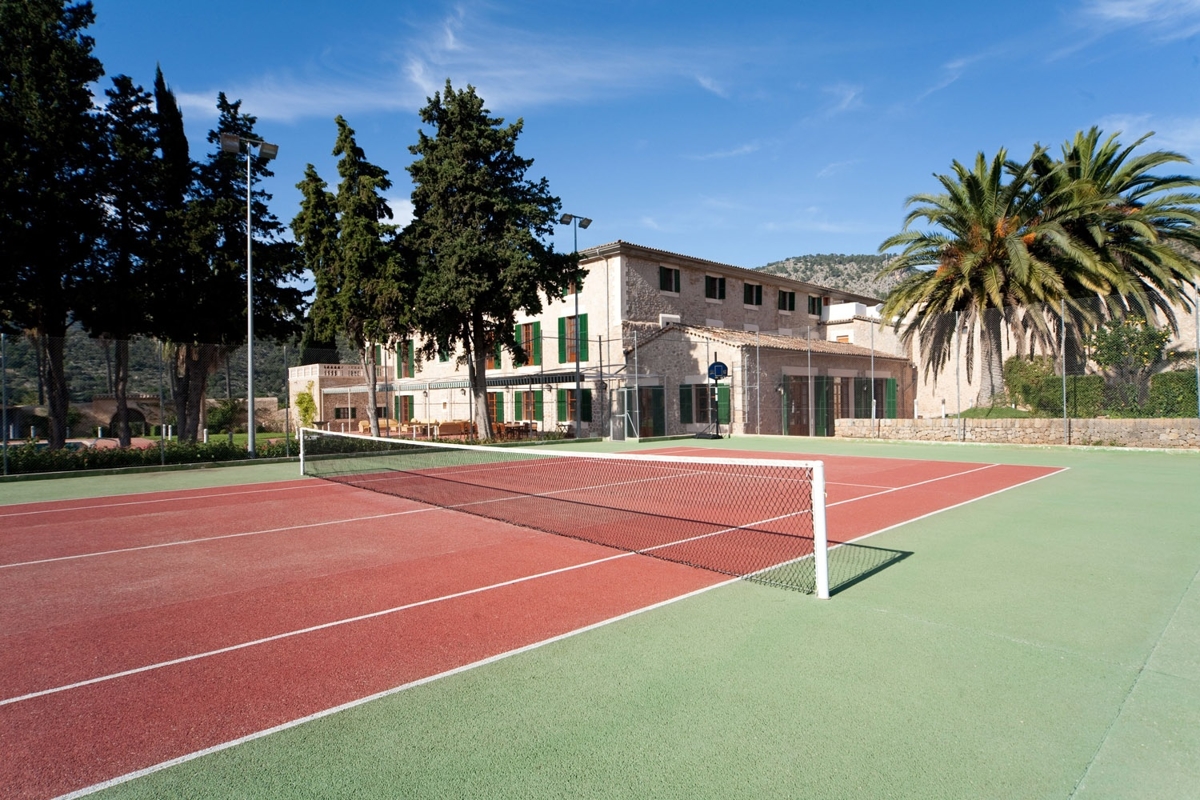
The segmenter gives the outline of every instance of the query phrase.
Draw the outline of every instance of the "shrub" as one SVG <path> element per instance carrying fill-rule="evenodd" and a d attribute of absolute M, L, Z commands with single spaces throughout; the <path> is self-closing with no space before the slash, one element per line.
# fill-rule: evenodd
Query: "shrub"
<path fill-rule="evenodd" d="M 9 471 L 14 474 L 148 466 L 157 466 L 164 462 L 170 464 L 210 463 L 245 460 L 250 457 L 244 447 L 223 440 L 193 443 L 174 441 L 166 442 L 162 453 L 157 446 L 144 449 L 134 448 L 87 448 L 50 450 L 43 445 L 29 443 L 9 448 Z M 288 448 L 284 441 L 280 440 L 274 444 L 266 442 L 255 447 L 258 457 L 267 458 L 284 457 Z M 296 450 L 294 442 L 291 447 L 292 453 Z"/>

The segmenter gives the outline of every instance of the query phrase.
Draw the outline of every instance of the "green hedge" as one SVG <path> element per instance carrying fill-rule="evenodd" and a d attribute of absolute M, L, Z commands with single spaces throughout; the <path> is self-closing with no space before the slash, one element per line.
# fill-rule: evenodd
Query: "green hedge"
<path fill-rule="evenodd" d="M 244 446 L 231 444 L 227 441 L 211 441 L 207 443 L 192 443 L 172 441 L 166 443 L 162 453 L 157 445 L 146 449 L 124 448 L 99 449 L 84 447 L 51 450 L 42 445 L 31 443 L 10 446 L 8 452 L 9 473 L 14 474 L 119 468 L 171 464 L 208 463 L 244 460 L 250 457 Z M 276 443 L 257 444 L 256 453 L 259 458 L 279 458 L 287 455 L 287 446 L 280 440 Z M 290 452 L 296 453 L 298 448 L 293 440 Z"/>
<path fill-rule="evenodd" d="M 1157 374 L 1151 377 L 1147 399 L 1140 400 L 1137 387 L 1130 385 L 1109 385 L 1101 375 L 1066 376 L 1067 415 L 1074 418 L 1090 418 L 1101 416 L 1132 418 L 1186 417 L 1197 415 L 1196 374 L 1192 369 Z M 1031 358 L 1013 357 L 1004 362 L 1004 375 L 1008 392 L 1013 399 L 1037 416 L 1057 417 L 1063 414 L 1063 385 L 1061 376 L 1055 374 L 1053 359 L 1047 356 L 1036 356 Z"/>

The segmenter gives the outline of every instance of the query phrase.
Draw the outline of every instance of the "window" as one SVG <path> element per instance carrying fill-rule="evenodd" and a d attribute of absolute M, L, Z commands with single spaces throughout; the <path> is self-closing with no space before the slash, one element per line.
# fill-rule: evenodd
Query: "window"
<path fill-rule="evenodd" d="M 543 407 L 542 392 L 538 390 L 514 391 L 514 421 L 541 421 Z"/>
<path fill-rule="evenodd" d="M 660 291 L 675 293 L 679 293 L 680 289 L 680 270 L 661 266 L 659 268 L 659 285 Z"/>
<path fill-rule="evenodd" d="M 836 336 L 836 342 L 841 343 L 850 343 L 851 339 L 849 334 L 841 334 Z"/>
<path fill-rule="evenodd" d="M 702 384 L 683 384 L 679 385 L 680 395 L 680 421 L 684 424 L 710 424 L 714 422 L 713 413 L 715 408 L 721 424 L 728 424 L 730 420 L 729 409 L 729 387 L 725 385 L 715 385 L 708 383 Z"/>
<path fill-rule="evenodd" d="M 414 377 L 415 371 L 415 345 L 414 341 L 410 339 L 401 343 L 397 351 L 396 355 L 400 378 L 409 378 Z"/>
<path fill-rule="evenodd" d="M 334 417 L 335 420 L 346 419 L 357 419 L 357 411 L 356 407 L 334 407 L 335 412 Z"/>
<path fill-rule="evenodd" d="M 485 369 L 500 369 L 502 366 L 502 345 L 497 342 L 492 351 L 488 354 L 485 365 Z"/>
<path fill-rule="evenodd" d="M 795 310 L 795 292 L 789 291 L 779 290 L 778 295 L 778 310 L 790 312 Z"/>
<path fill-rule="evenodd" d="M 578 281 L 574 280 L 570 281 L 568 285 L 562 290 L 561 297 L 564 298 L 577 293 L 582 289 L 582 277 Z"/>
<path fill-rule="evenodd" d="M 443 363 L 448 362 L 450 357 L 448 352 L 443 350 L 439 350 L 438 354 L 438 358 L 439 362 Z"/>
<path fill-rule="evenodd" d="M 705 280 L 705 295 L 707 299 L 722 300 L 725 298 L 726 286 L 726 279 L 722 277 L 706 275 Z"/>
<path fill-rule="evenodd" d="M 413 419 L 414 399 L 412 395 L 399 395 L 394 398 L 395 415 L 395 419 L 405 422 Z"/>
<path fill-rule="evenodd" d="M 516 326 L 516 338 L 526 355 L 525 365 L 541 366 L 542 362 L 541 323 L 537 322 L 520 324 Z"/>
<path fill-rule="evenodd" d="M 504 422 L 504 411 L 503 394 L 496 392 L 489 392 L 487 396 L 488 417 L 494 422 Z"/>
<path fill-rule="evenodd" d="M 814 316 L 820 316 L 821 312 L 821 298 L 818 296 L 808 296 L 808 314 Z"/>
<path fill-rule="evenodd" d="M 577 360 L 576 351 L 576 342 L 579 348 L 578 361 L 588 361 L 588 314 L 582 314 L 577 317 L 560 317 L 558 323 L 559 364 L 573 363 Z"/>
<path fill-rule="evenodd" d="M 576 389 L 557 389 L 557 421 L 561 423 L 574 421 L 576 412 Z M 592 389 L 582 389 L 581 421 L 590 423 L 592 419 Z"/>
<path fill-rule="evenodd" d="M 762 306 L 762 285 L 747 283 L 744 286 L 744 304 L 750 306 Z"/>
<path fill-rule="evenodd" d="M 387 411 L 386 406 L 376 406 L 376 419 L 382 419 L 387 417 Z"/>

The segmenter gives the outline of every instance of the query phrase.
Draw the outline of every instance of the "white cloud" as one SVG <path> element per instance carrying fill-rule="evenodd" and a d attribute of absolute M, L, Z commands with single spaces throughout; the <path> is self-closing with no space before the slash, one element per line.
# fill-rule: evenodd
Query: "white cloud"
<path fill-rule="evenodd" d="M 723 54 L 695 48 L 663 47 L 650 48 L 616 44 L 602 37 L 548 37 L 530 30 L 503 25 L 461 7 L 437 19 L 414 24 L 397 34 L 397 43 L 390 52 L 325 55 L 320 62 L 298 70 L 274 72 L 226 89 L 229 97 L 243 99 L 245 110 L 263 119 L 288 121 L 308 117 L 329 117 L 366 111 L 416 110 L 431 94 L 442 89 L 448 77 L 458 89 L 472 84 L 494 112 L 547 104 L 574 103 L 594 97 L 645 91 L 667 84 L 694 80 L 707 90 L 724 97 L 725 88 L 713 79 L 700 74 L 698 67 L 712 65 Z M 181 106 L 212 117 L 216 91 L 180 93 Z"/>
<path fill-rule="evenodd" d="M 758 151 L 762 146 L 756 141 L 751 142 L 726 150 L 721 150 L 699 155 L 685 156 L 692 160 L 708 160 L 729 158 L 747 155 Z"/>
<path fill-rule="evenodd" d="M 1200 117 L 1156 117 L 1149 114 L 1131 115 L 1109 115 L 1097 123 L 1106 135 L 1121 132 L 1120 140 L 1126 144 L 1131 143 L 1150 131 L 1156 134 L 1142 146 L 1147 149 L 1163 149 L 1176 151 L 1195 159 L 1200 159 Z"/>
<path fill-rule="evenodd" d="M 816 173 L 816 177 L 821 178 L 827 177 L 834 174 L 843 168 L 849 166 L 859 163 L 862 159 L 852 159 L 848 160 L 833 162 L 828 164 Z"/>
<path fill-rule="evenodd" d="M 655 219 L 649 216 L 643 216 L 640 220 L 641 226 L 657 231 L 661 231 L 663 228 Z"/>
<path fill-rule="evenodd" d="M 712 78 L 700 74 L 696 79 L 700 86 L 706 90 L 723 98 L 728 98 L 729 94 L 727 89 Z"/>
<path fill-rule="evenodd" d="M 413 218 L 413 206 L 410 199 L 406 198 L 385 198 L 386 202 L 393 212 L 393 217 L 391 223 L 402 228 L 410 223 Z"/>
<path fill-rule="evenodd" d="M 1154 33 L 1157 39 L 1172 40 L 1186 38 L 1200 32 L 1200 0 L 1083 0 L 1082 7 L 1085 16 L 1104 27 L 1114 29 L 1133 27 L 1142 27 Z"/>
<path fill-rule="evenodd" d="M 844 83 L 839 83 L 823 88 L 824 93 L 834 96 L 834 104 L 828 113 L 832 115 L 840 113 L 862 105 L 861 97 L 863 89 L 862 85 L 855 85 Z"/>

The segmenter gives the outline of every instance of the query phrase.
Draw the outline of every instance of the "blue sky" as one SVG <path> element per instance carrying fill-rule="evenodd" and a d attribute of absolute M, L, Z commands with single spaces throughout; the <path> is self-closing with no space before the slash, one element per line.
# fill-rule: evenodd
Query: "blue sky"
<path fill-rule="evenodd" d="M 1083 0 L 994 3 L 857 3 L 559 2 L 307 2 L 95 0 L 97 53 L 110 76 L 123 72 L 149 87 L 158 62 L 182 103 L 194 156 L 205 151 L 204 134 L 215 120 L 215 96 L 222 90 L 258 117 L 261 136 L 281 146 L 272 181 L 273 211 L 286 223 L 296 214 L 303 166 L 311 162 L 331 185 L 336 183 L 333 118 L 340 112 L 354 127 L 369 159 L 391 171 L 396 216 L 403 222 L 411 186 L 406 170 L 425 98 L 451 78 L 457 88 L 473 83 L 494 115 L 526 121 L 518 152 L 535 160 L 530 177 L 545 176 L 567 210 L 596 220 L 580 237 L 580 248 L 618 239 L 744 266 L 816 252 L 869 253 L 902 225 L 906 196 L 937 189 L 932 174 L 1001 146 L 1023 158 L 1036 142 L 1056 148 L 1076 131 L 1097 124 L 1130 140 L 1153 129 L 1151 144 L 1200 159 L 1200 0 Z M 555 235 L 558 249 L 571 249 L 570 231 Z"/>

